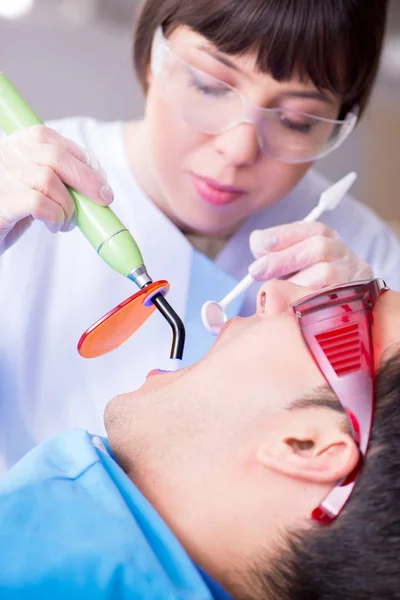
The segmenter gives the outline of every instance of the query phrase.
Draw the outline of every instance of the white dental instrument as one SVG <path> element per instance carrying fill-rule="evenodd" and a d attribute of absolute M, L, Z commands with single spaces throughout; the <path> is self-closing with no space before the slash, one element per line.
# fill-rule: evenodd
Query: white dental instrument
<path fill-rule="evenodd" d="M 217 336 L 222 326 L 227 320 L 227 316 L 225 311 L 226 307 L 253 284 L 255 280 L 249 273 L 219 302 L 211 300 L 204 303 L 201 312 L 202 322 L 206 329 Z M 357 178 L 356 172 L 351 172 L 324 191 L 321 195 L 317 206 L 313 208 L 309 214 L 303 220 L 303 222 L 312 222 L 317 220 L 324 212 L 334 210 L 339 204 L 351 187 Z"/>

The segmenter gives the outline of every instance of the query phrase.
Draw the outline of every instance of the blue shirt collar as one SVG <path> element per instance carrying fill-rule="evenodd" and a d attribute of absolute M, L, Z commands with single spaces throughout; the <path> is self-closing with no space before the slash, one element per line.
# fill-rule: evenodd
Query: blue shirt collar
<path fill-rule="evenodd" d="M 232 600 L 232 598 L 219 583 L 214 580 L 209 574 L 197 565 L 196 566 L 200 574 L 210 591 L 214 599 L 215 600 Z M 98 438 L 104 445 L 105 449 L 109 454 L 113 460 L 116 460 L 112 453 L 107 437 Z"/>
<path fill-rule="evenodd" d="M 199 572 L 213 596 L 214 600 L 232 600 L 232 598 L 224 588 L 218 583 L 209 575 L 204 570 L 197 566 Z"/>

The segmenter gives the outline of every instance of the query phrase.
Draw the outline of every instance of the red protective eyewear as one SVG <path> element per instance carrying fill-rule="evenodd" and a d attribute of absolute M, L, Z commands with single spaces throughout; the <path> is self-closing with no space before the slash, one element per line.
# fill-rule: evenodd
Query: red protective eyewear
<path fill-rule="evenodd" d="M 371 430 L 374 407 L 373 349 L 371 332 L 372 312 L 376 301 L 380 294 L 389 289 L 381 278 L 332 287 L 305 297 L 292 305 L 298 321 L 302 335 L 318 367 L 350 418 L 354 436 L 360 451 L 360 459 L 358 467 L 353 474 L 338 484 L 312 513 L 312 519 L 322 523 L 330 523 L 338 516 L 352 493 L 358 474 L 367 451 Z"/>

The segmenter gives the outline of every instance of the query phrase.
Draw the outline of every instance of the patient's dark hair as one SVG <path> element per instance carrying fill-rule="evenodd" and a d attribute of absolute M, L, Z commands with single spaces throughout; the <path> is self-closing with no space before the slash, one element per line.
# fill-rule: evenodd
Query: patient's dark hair
<path fill-rule="evenodd" d="M 238 594 L 242 598 L 272 598 L 276 600 L 368 600 L 394 600 L 400 598 L 400 373 L 400 352 L 398 352 L 382 366 L 377 376 L 376 395 L 376 409 L 367 457 L 349 501 L 335 522 L 330 525 L 315 524 L 310 529 L 290 534 L 285 549 L 276 554 L 276 560 L 266 559 L 267 569 L 259 565 L 253 578 L 255 593 L 251 594 L 249 585 L 245 594 Z"/>
<path fill-rule="evenodd" d="M 360 106 L 360 114 L 366 106 L 378 69 L 385 29 L 388 4 L 388 0 L 144 0 L 136 25 L 134 48 L 134 61 L 138 77 L 145 92 L 153 34 L 158 26 L 162 25 L 167 35 L 180 25 L 186 25 L 207 38 L 222 52 L 234 55 L 253 51 L 257 52 L 259 69 L 263 72 L 270 73 L 279 81 L 288 80 L 297 70 L 300 75 L 313 81 L 317 88 L 329 90 L 342 97 L 342 116 L 354 106 Z"/>

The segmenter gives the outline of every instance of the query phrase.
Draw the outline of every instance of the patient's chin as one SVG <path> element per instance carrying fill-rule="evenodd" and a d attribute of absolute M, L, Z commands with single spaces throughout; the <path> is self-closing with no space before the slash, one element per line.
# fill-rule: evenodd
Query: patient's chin
<path fill-rule="evenodd" d="M 104 415 L 104 423 L 107 434 L 110 438 L 110 432 L 111 434 L 115 431 L 123 427 L 124 423 L 126 423 L 126 408 L 127 396 L 131 396 L 131 394 L 121 394 L 112 398 L 108 403 L 105 408 Z"/>

